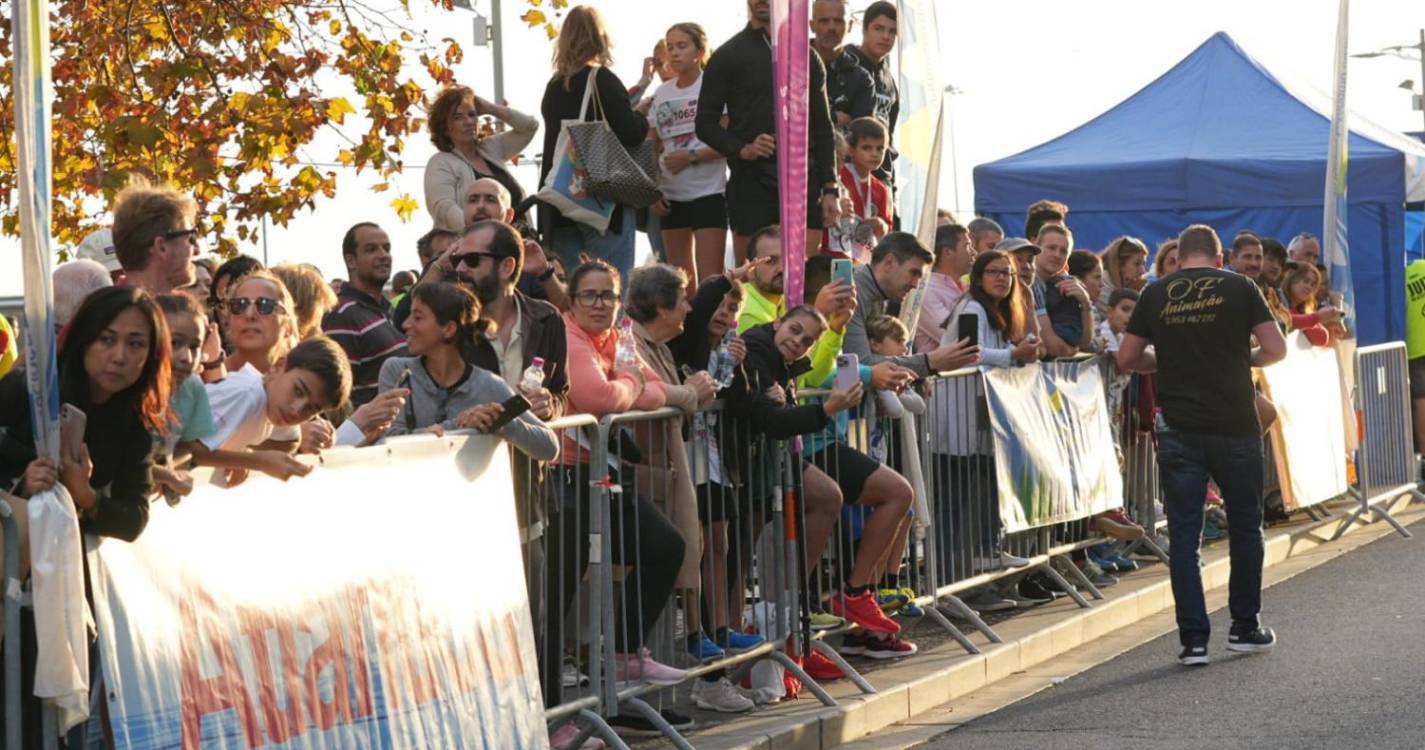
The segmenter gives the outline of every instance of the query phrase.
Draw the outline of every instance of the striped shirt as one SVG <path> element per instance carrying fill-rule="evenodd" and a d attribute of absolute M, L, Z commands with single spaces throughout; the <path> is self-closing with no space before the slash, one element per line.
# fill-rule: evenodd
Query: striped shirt
<path fill-rule="evenodd" d="M 376 396 L 380 370 L 385 360 L 393 356 L 407 356 L 405 338 L 389 319 L 390 305 L 384 298 L 374 298 L 346 284 L 339 295 L 337 306 L 324 316 L 322 323 L 323 332 L 339 344 L 347 354 L 352 371 L 353 385 L 350 399 L 354 407 L 359 407 Z"/>

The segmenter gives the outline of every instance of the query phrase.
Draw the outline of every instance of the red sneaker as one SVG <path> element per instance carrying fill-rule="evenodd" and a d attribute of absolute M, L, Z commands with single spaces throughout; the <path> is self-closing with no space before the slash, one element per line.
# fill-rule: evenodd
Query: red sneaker
<path fill-rule="evenodd" d="M 852 596 L 843 592 L 832 597 L 831 604 L 832 613 L 848 620 L 866 630 L 881 633 L 894 634 L 900 632 L 900 626 L 882 611 L 872 593 L 868 590 L 857 596 Z"/>
<path fill-rule="evenodd" d="M 808 675 L 819 682 L 835 681 L 845 678 L 844 672 L 833 662 L 814 648 L 810 653 L 804 656 L 802 666 Z"/>
<path fill-rule="evenodd" d="M 888 638 L 880 639 L 872 637 L 866 639 L 865 656 L 880 660 L 900 658 L 915 654 L 918 650 L 915 644 L 893 635 Z"/>

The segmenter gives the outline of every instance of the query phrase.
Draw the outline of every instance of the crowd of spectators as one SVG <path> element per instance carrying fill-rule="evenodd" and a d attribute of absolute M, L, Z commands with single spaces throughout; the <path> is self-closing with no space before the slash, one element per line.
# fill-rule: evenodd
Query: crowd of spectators
<path fill-rule="evenodd" d="M 87 532 L 132 541 L 142 533 L 152 499 L 178 501 L 193 490 L 192 467 L 215 467 L 215 483 L 232 487 L 254 471 L 288 481 L 313 470 L 296 456 L 413 433 L 496 429 L 516 450 L 516 497 L 553 497 L 550 503 L 517 503 L 546 705 L 561 702 L 565 617 L 589 563 L 590 477 L 604 475 L 586 444 L 545 424 L 567 414 L 605 415 L 673 406 L 678 416 L 633 429 L 634 455 L 608 473 L 623 489 L 608 521 L 627 596 L 616 611 L 617 679 L 678 685 L 688 672 L 654 660 L 646 645 L 664 602 L 682 602 L 687 652 L 700 661 L 755 648 L 763 638 L 747 631 L 742 607 L 751 556 L 772 496 L 770 442 L 808 435 L 801 472 L 805 519 L 804 554 L 815 627 L 852 626 L 841 653 L 888 660 L 917 652 L 889 612 L 910 613 L 915 592 L 899 584 L 914 496 L 897 435 L 878 435 L 870 454 L 851 446 L 847 415 L 859 408 L 924 411 L 919 385 L 929 376 L 969 366 L 1012 368 L 1045 359 L 1118 351 L 1141 291 L 1179 268 L 1176 238 L 1156 247 L 1125 235 L 1098 252 L 1075 249 L 1067 205 L 1047 199 L 1027 208 L 1024 237 L 1010 237 L 990 218 L 941 222 L 931 248 L 896 228 L 894 163 L 898 92 L 886 62 L 896 43 L 896 5 L 876 1 L 861 15 L 861 44 L 843 44 L 851 21 L 844 1 L 814 2 L 807 216 L 780 217 L 767 2 L 748 0 L 748 26 L 715 48 L 695 22 L 672 25 L 633 90 L 612 73 L 609 29 L 591 6 L 573 7 L 565 17 L 541 105 L 546 174 L 561 121 L 595 115 L 579 109 L 589 75 L 598 94 L 598 114 L 627 148 L 654 141 L 663 196 L 647 216 L 621 205 L 602 233 L 526 197 L 509 164 L 532 140 L 542 121 L 457 85 L 440 92 L 430 107 L 430 135 L 438 150 L 425 171 L 425 203 L 432 225 L 417 247 L 421 269 L 393 275 L 391 240 L 378 223 L 357 222 L 329 249 L 345 262 L 346 278 L 328 283 L 313 266 L 203 257 L 194 201 L 180 190 L 136 181 L 116 197 L 111 229 L 96 234 L 54 273 L 61 396 L 89 415 L 81 452 L 56 463 L 35 456 L 23 373 L 0 378 L 0 483 L 18 502 L 58 483 L 67 487 Z M 1344 334 L 1339 310 L 1325 294 L 1317 239 L 1304 233 L 1282 244 L 1244 230 L 1231 242 L 1230 269 L 1256 283 L 1283 329 L 1300 329 L 1318 346 Z M 981 571 L 1026 564 L 1005 550 L 997 511 L 976 509 L 992 492 L 955 492 L 939 525 L 944 556 Z M 996 476 L 986 445 L 964 440 L 980 417 L 971 409 L 934 438 L 933 454 L 950 487 L 992 487 Z M 1046 578 L 1020 577 L 969 594 L 970 605 L 987 612 L 1049 600 L 1057 592 Z M 806 221 L 808 304 L 791 306 L 784 297 L 783 220 Z M 849 505 L 864 518 L 855 552 L 829 591 L 816 580 L 826 548 Z M 696 705 L 718 711 L 750 711 L 755 697 L 713 672 L 694 683 Z M 1079 558 L 1100 585 L 1134 564 L 1101 548 Z M 662 257 L 635 269 L 637 227 L 654 227 Z M 1126 539 L 1144 532 L 1120 511 L 1096 518 L 1100 532 Z M 837 665 L 813 650 L 804 667 L 819 680 L 843 676 Z M 901 304 L 924 283 L 919 316 L 907 329 Z M 501 405 L 519 393 L 529 409 L 506 422 Z M 850 279 L 826 274 L 827 258 L 854 264 Z M 976 345 L 960 337 L 965 316 L 975 317 Z M 551 740 L 567 748 L 579 730 L 566 725 Z M 856 355 L 849 378 L 838 373 L 842 355 Z M 666 709 L 663 717 L 678 727 L 689 719 Z M 636 728 L 646 719 L 623 716 L 619 725 Z M 702 412 L 716 398 L 725 410 Z"/>

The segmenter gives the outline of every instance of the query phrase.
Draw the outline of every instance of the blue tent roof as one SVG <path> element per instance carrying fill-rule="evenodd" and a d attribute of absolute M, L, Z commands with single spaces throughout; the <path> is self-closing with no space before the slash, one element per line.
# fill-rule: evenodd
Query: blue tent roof
<path fill-rule="evenodd" d="M 1318 205 L 1322 203 L 1329 120 L 1244 52 L 1226 33 L 1218 32 L 1155 81 L 1094 120 L 1043 145 L 975 168 L 976 209 L 983 212 L 1014 212 L 1045 196 L 1063 200 L 1074 210 L 1136 210 Z M 1349 144 L 1349 202 L 1400 201 L 1404 193 L 1405 168 L 1398 141 L 1386 145 L 1353 132 Z"/>
<path fill-rule="evenodd" d="M 1321 235 L 1330 102 L 1316 93 L 1287 86 L 1243 51 L 1227 34 L 1218 32 L 1152 83 L 1090 122 L 1035 148 L 974 168 L 976 212 L 999 221 L 1009 234 L 1017 234 L 1027 206 L 1046 197 L 1068 203 L 1077 246 L 1100 248 L 1123 233 L 1144 238 L 1151 246 L 1197 221 L 1214 226 L 1226 240 L 1242 228 L 1285 239 L 1303 230 Z M 1405 220 L 1404 202 L 1425 197 L 1425 145 L 1352 115 L 1348 175 L 1348 240 L 1362 343 L 1371 343 L 1403 337 Z"/>

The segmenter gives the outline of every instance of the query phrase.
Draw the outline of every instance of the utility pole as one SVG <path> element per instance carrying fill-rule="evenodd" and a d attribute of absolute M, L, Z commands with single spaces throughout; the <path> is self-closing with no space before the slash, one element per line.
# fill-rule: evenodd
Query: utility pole
<path fill-rule="evenodd" d="M 1355 58 L 1374 58 L 1384 56 L 1394 56 L 1402 59 L 1418 61 L 1420 65 L 1420 80 L 1421 94 L 1415 94 L 1413 82 L 1407 81 L 1400 84 L 1400 88 L 1411 90 L 1413 108 L 1422 111 L 1422 125 L 1425 125 L 1425 29 L 1420 29 L 1419 34 L 1419 43 L 1415 45 L 1397 45 L 1385 47 L 1375 51 L 1350 55 Z M 1418 53 L 1418 57 L 1411 57 L 1403 53 L 1404 50 L 1413 50 Z"/>

